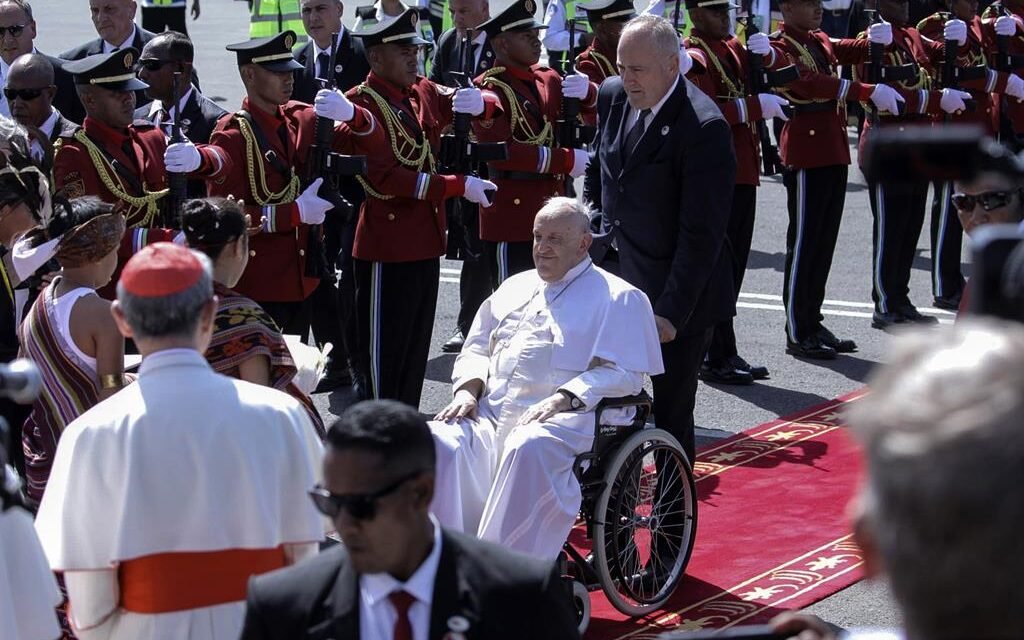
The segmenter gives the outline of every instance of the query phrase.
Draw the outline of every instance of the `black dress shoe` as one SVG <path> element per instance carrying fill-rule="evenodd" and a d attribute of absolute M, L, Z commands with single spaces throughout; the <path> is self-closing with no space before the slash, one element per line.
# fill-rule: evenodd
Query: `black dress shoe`
<path fill-rule="evenodd" d="M 754 380 L 750 372 L 734 367 L 728 360 L 711 363 L 707 362 L 703 363 L 699 373 L 699 377 L 706 382 L 722 384 L 739 385 L 745 385 L 752 384 Z"/>
<path fill-rule="evenodd" d="M 921 314 L 915 307 L 911 305 L 900 309 L 899 312 L 907 322 L 924 325 L 934 325 L 938 324 L 938 318 Z"/>
<path fill-rule="evenodd" d="M 787 340 L 787 345 L 786 352 L 791 355 L 802 358 L 824 360 L 836 359 L 837 354 L 834 348 L 823 343 L 821 339 L 816 335 L 812 335 L 797 343 Z"/>
<path fill-rule="evenodd" d="M 958 311 L 961 303 L 962 294 L 960 293 L 948 296 L 936 296 L 934 299 L 934 306 L 937 308 L 952 311 Z"/>
<path fill-rule="evenodd" d="M 822 343 L 833 348 L 838 353 L 851 353 L 858 350 L 858 346 L 853 340 L 847 339 L 841 339 L 834 335 L 831 331 L 824 327 L 822 327 L 817 334 Z"/>
<path fill-rule="evenodd" d="M 749 372 L 754 380 L 759 380 L 769 378 L 769 371 L 765 366 L 759 365 L 751 365 L 744 359 L 738 355 L 734 355 L 729 360 L 729 362 L 735 369 Z"/>
<path fill-rule="evenodd" d="M 465 341 L 465 337 L 461 331 L 457 328 L 450 338 L 442 345 L 442 352 L 447 353 L 458 353 L 461 351 Z"/>
<path fill-rule="evenodd" d="M 331 360 L 328 364 L 323 375 L 313 393 L 324 393 L 338 388 L 344 386 L 350 386 L 352 383 L 352 376 L 348 366 Z"/>
<path fill-rule="evenodd" d="M 906 322 L 906 318 L 901 313 L 895 312 L 882 313 L 878 311 L 873 311 L 871 327 L 878 329 L 887 330 L 892 326 Z"/>

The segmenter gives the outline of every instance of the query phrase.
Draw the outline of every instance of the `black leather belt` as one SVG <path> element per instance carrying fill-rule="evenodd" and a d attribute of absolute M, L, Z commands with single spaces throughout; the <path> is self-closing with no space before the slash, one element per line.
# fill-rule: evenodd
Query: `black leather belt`
<path fill-rule="evenodd" d="M 545 174 L 516 171 L 506 171 L 489 168 L 489 175 L 490 179 L 516 180 L 525 181 L 546 181 L 556 178 L 551 174 Z"/>

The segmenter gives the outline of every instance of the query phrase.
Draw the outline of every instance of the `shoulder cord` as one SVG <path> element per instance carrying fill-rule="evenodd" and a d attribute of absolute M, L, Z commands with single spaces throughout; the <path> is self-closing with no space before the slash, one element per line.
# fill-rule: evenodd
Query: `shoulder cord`
<path fill-rule="evenodd" d="M 79 129 L 74 135 L 74 139 L 84 146 L 93 164 L 102 183 L 113 196 L 129 205 L 134 209 L 145 210 L 143 218 L 132 227 L 150 227 L 159 212 L 158 201 L 170 191 L 167 189 L 151 192 L 144 189 L 144 196 L 133 196 L 126 193 L 120 179 L 115 183 L 108 168 L 109 164 L 102 152 L 88 137 L 83 129 Z"/>
<path fill-rule="evenodd" d="M 237 117 L 235 119 L 245 143 L 245 150 L 247 163 L 250 170 L 246 172 L 248 177 L 250 190 L 256 205 L 263 206 L 281 204 L 294 202 L 299 194 L 300 182 L 293 169 L 291 179 L 285 187 L 279 192 L 273 192 L 267 184 L 265 167 L 254 132 L 245 118 Z M 259 173 L 259 186 L 262 190 L 258 188 L 255 173 Z"/>
<path fill-rule="evenodd" d="M 706 56 L 712 63 L 722 80 L 726 88 L 727 92 L 727 96 L 719 96 L 719 99 L 728 100 L 732 100 L 746 97 L 746 93 L 741 79 L 737 78 L 737 82 L 733 82 L 722 65 L 720 60 L 716 54 L 712 52 L 709 45 L 699 37 L 692 35 L 689 38 L 692 43 L 705 52 Z"/>
<path fill-rule="evenodd" d="M 495 67 L 485 73 L 481 82 L 482 86 L 493 86 L 503 92 L 510 106 L 511 131 L 513 140 L 520 143 L 536 146 L 551 146 L 553 142 L 553 129 L 551 123 L 544 117 L 544 125 L 539 133 L 535 133 L 528 119 L 524 114 L 515 91 L 506 83 L 500 80 L 496 76 L 506 71 L 506 67 Z M 522 132 L 523 137 L 516 137 L 517 128 Z"/>
<path fill-rule="evenodd" d="M 394 111 L 390 103 L 378 92 L 363 83 L 357 89 L 357 93 L 367 95 L 377 106 L 388 132 L 388 136 L 393 155 L 402 165 L 421 172 L 434 173 L 436 169 L 436 163 L 429 143 L 424 132 L 422 141 L 418 141 L 411 136 Z M 394 195 L 383 194 L 373 189 L 364 176 L 356 176 L 357 180 L 369 196 L 382 200 L 394 199 Z M 401 145 L 398 141 L 401 136 Z M 403 152 L 408 149 L 408 153 Z"/>
<path fill-rule="evenodd" d="M 598 62 L 598 66 L 601 67 L 606 77 L 618 75 L 616 67 L 607 57 L 591 48 L 590 55 Z"/>

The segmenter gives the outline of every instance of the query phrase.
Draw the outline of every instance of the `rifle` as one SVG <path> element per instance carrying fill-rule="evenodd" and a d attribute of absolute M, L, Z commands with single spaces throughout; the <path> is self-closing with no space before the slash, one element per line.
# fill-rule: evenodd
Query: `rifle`
<path fill-rule="evenodd" d="M 749 83 L 749 96 L 756 96 L 762 93 L 769 93 L 773 87 L 782 86 L 799 78 L 799 72 L 795 65 L 788 65 L 771 73 L 764 69 L 762 56 L 748 51 Z M 764 119 L 758 119 L 754 125 L 760 142 L 763 175 L 771 176 L 782 172 L 783 166 L 778 150 L 772 142 L 767 125 Z M 752 13 L 752 0 L 744 0 L 747 16 L 744 21 L 746 37 L 760 33 L 756 19 Z"/>
<path fill-rule="evenodd" d="M 583 124 L 580 119 L 580 100 L 576 98 L 568 98 L 563 96 L 562 98 L 560 118 L 556 121 L 555 132 L 555 145 L 559 147 L 578 149 L 590 143 L 596 135 L 596 127 L 591 127 Z M 574 18 L 569 23 L 570 42 L 574 41 L 577 22 L 578 19 Z M 570 68 L 574 68 L 574 59 L 570 59 L 564 69 L 563 78 L 568 75 Z"/>
<path fill-rule="evenodd" d="M 942 87 L 959 90 L 961 80 L 968 79 L 977 75 L 979 71 L 983 74 L 987 73 L 987 67 L 960 68 L 957 63 L 959 45 L 956 41 L 946 39 L 944 43 L 944 54 L 941 75 Z M 974 111 L 977 105 L 976 101 L 972 99 L 966 99 L 965 104 L 966 111 Z M 944 122 L 950 122 L 952 118 L 951 114 L 946 113 L 943 118 Z"/>
<path fill-rule="evenodd" d="M 315 120 L 315 140 L 311 146 L 306 181 L 307 186 L 319 177 L 323 177 L 324 181 L 317 194 L 334 205 L 328 212 L 342 215 L 342 221 L 349 221 L 354 211 L 353 207 L 339 192 L 339 178 L 365 175 L 367 168 L 366 157 L 340 154 L 332 151 L 335 122 L 328 118 L 317 116 Z M 306 277 L 321 278 L 330 273 L 320 230 L 321 225 L 311 225 L 308 235 L 307 246 Z M 331 35 L 331 51 L 326 78 L 317 78 L 323 89 L 336 89 L 335 71 L 337 63 L 337 48 L 338 32 Z"/>
<path fill-rule="evenodd" d="M 187 179 L 185 173 L 167 171 L 168 191 L 162 211 L 161 227 L 166 228 L 181 229 L 181 212 L 182 206 L 187 198 Z M 187 142 L 181 131 L 181 104 L 178 92 L 182 75 L 182 71 L 175 71 L 172 77 L 172 98 L 175 102 L 174 109 L 175 114 L 171 124 L 170 143 L 179 143 Z"/>
<path fill-rule="evenodd" d="M 471 176 L 479 176 L 481 167 L 485 167 L 487 163 L 507 160 L 508 156 L 507 144 L 503 142 L 487 143 L 477 141 L 473 139 L 471 128 L 472 118 L 470 114 L 454 113 L 452 128 L 441 136 L 438 160 L 438 173 Z M 460 43 L 459 60 L 459 71 L 449 73 L 457 88 L 472 88 L 473 48 L 473 34 L 471 29 L 467 29 Z M 452 209 L 453 227 L 460 224 L 467 235 L 464 245 L 467 253 L 474 257 L 471 247 L 479 246 L 478 239 L 468 238 L 469 230 L 463 222 L 463 198 L 457 198 L 452 201 Z M 485 191 L 489 200 L 493 201 L 495 191 L 489 189 Z"/>
<path fill-rule="evenodd" d="M 673 29 L 682 36 L 681 26 L 680 24 L 681 18 L 681 0 L 675 0 L 674 5 L 674 10 L 672 22 Z"/>

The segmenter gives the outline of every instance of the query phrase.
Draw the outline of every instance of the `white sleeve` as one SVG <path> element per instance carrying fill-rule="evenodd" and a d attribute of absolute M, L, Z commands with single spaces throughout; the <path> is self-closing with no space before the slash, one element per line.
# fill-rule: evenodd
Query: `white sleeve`
<path fill-rule="evenodd" d="M 584 402 L 586 410 L 592 410 L 602 399 L 638 394 L 643 387 L 644 377 L 643 373 L 626 370 L 611 362 L 601 361 L 594 366 L 559 387 L 572 394 Z"/>
<path fill-rule="evenodd" d="M 120 597 L 116 568 L 107 570 L 69 571 L 63 573 L 69 601 L 68 615 L 76 636 L 81 640 L 98 640 L 108 638 L 118 614 L 118 604 Z"/>
<path fill-rule="evenodd" d="M 491 311 L 491 299 L 487 298 L 481 305 L 466 336 L 463 347 L 456 359 L 452 372 L 453 393 L 468 382 L 478 378 L 486 385 L 490 369 L 490 337 L 495 327 L 494 317 Z"/>

